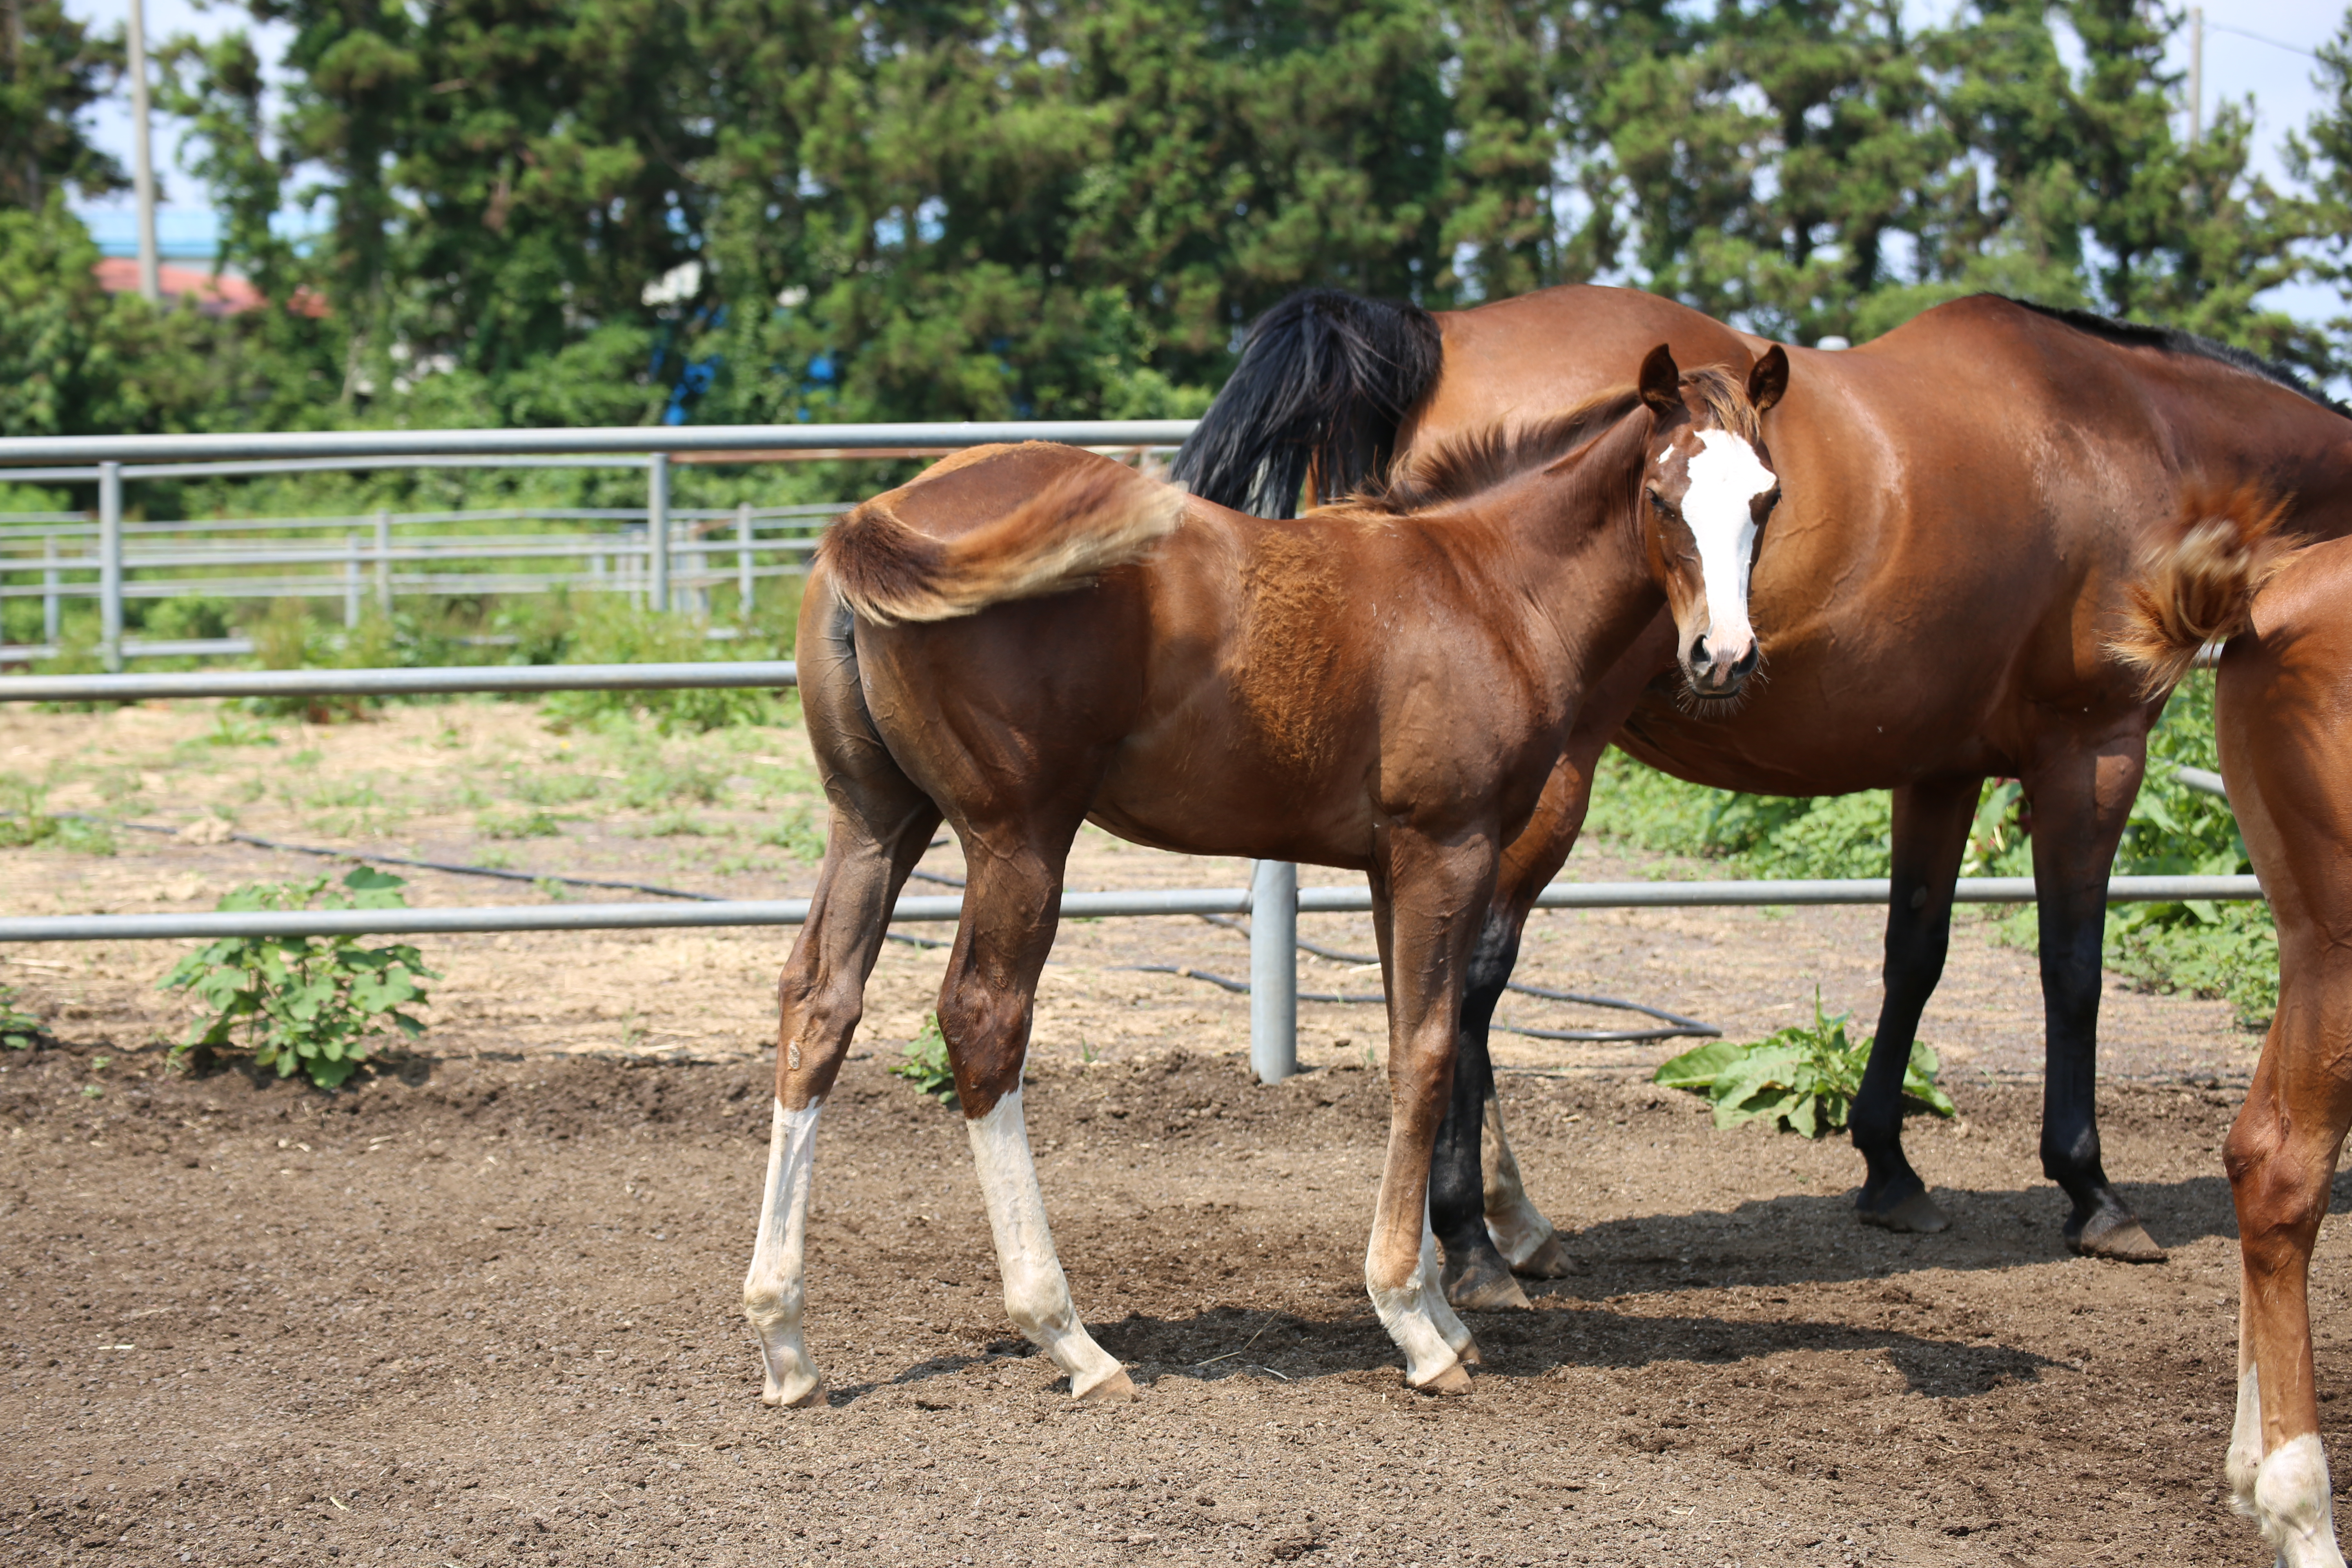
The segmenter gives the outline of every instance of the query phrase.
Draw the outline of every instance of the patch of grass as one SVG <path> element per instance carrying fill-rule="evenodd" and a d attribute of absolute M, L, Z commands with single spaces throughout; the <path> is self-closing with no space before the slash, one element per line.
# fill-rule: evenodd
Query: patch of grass
<path fill-rule="evenodd" d="M 674 762 L 654 759 L 631 769 L 624 787 L 623 805 L 634 809 L 677 808 L 688 805 L 709 806 L 718 804 L 725 793 L 726 776 L 694 757 Z"/>
<path fill-rule="evenodd" d="M 341 1084 L 364 1061 L 374 1040 L 394 1032 L 413 1038 L 425 1026 L 404 1009 L 427 1002 L 422 981 L 437 977 L 410 943 L 363 948 L 356 937 L 226 938 L 183 957 L 158 988 L 192 994 L 208 1011 L 194 1021 L 173 1056 L 198 1047 L 251 1051 L 257 1065 L 283 1078 L 299 1072 L 321 1088 Z M 332 886 L 325 876 L 300 882 L 248 885 L 226 895 L 215 907 L 221 910 L 405 908 L 402 879 L 372 868 L 357 867 Z"/>
<path fill-rule="evenodd" d="M 477 830 L 485 837 L 496 840 L 506 840 L 558 837 L 561 833 L 561 819 L 542 809 L 534 808 L 523 811 L 484 811 L 476 817 Z"/>
<path fill-rule="evenodd" d="M 754 837 L 756 843 L 784 849 L 803 862 L 816 863 L 823 859 L 826 846 L 825 836 L 814 824 L 812 813 L 805 806 L 782 810 L 757 831 Z"/>
<path fill-rule="evenodd" d="M 279 743 L 273 726 L 224 706 L 215 712 L 213 728 L 199 738 L 203 744 L 216 747 L 274 746 Z"/>
<path fill-rule="evenodd" d="M 657 814 L 644 828 L 646 837 L 707 837 L 718 835 L 720 831 L 696 817 L 689 812 L 680 808 Z"/>
<path fill-rule="evenodd" d="M 744 874 L 772 875 L 778 868 L 763 857 L 748 853 L 738 853 L 721 857 L 711 868 L 714 874 L 723 876 Z"/>
<path fill-rule="evenodd" d="M 11 773 L 0 773 L 0 848 L 26 847 L 56 837 L 58 825 L 46 811 L 47 788 L 31 779 Z"/>
<path fill-rule="evenodd" d="M 1812 1138 L 1843 1127 L 1868 1059 L 1872 1037 L 1849 1041 L 1846 1029 L 1849 1016 L 1825 1017 L 1817 988 L 1812 1025 L 1794 1025 L 1750 1045 L 1715 1040 L 1670 1059 L 1654 1074 L 1654 1081 L 1703 1095 L 1711 1101 L 1715 1126 L 1726 1130 L 1767 1116 L 1782 1129 Z M 1904 1103 L 1949 1118 L 1955 1113 L 1951 1100 L 1936 1082 L 1941 1066 L 1932 1047 L 1915 1040 L 1904 1081 Z"/>
<path fill-rule="evenodd" d="M 914 1085 L 921 1092 L 950 1109 L 961 1109 L 947 1049 L 935 1012 L 927 1014 L 917 1036 L 904 1046 L 899 1060 L 887 1069 L 892 1074 Z"/>
<path fill-rule="evenodd" d="M 531 770 L 520 772 L 506 781 L 509 791 L 515 799 L 533 805 L 547 806 L 572 805 L 593 798 L 601 791 L 601 782 L 592 775 L 569 773 L 546 773 Z"/>
<path fill-rule="evenodd" d="M 656 615 L 604 595 L 537 607 L 532 627 L 518 629 L 528 663 L 623 663 L 768 660 L 782 657 L 775 643 L 758 637 L 713 643 L 705 637 L 706 622 L 684 615 Z M 618 717 L 646 716 L 662 734 L 697 733 L 745 725 L 772 726 L 782 721 L 786 709 L 781 691 L 756 689 L 557 692 L 543 702 L 541 711 L 558 732 Z"/>

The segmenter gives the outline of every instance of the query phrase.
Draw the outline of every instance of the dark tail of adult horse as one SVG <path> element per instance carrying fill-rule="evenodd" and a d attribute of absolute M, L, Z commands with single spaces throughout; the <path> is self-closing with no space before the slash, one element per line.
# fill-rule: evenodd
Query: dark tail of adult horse
<path fill-rule="evenodd" d="M 1302 488 L 1312 479 L 1318 500 L 1336 500 L 1378 478 L 1393 450 L 1399 425 L 1435 384 L 1441 366 L 1441 341 L 1436 321 L 1419 306 L 1369 299 L 1337 290 L 1313 289 L 1288 297 L 1255 322 L 1236 369 L 1174 460 L 1172 479 L 1205 500 L 1265 517 L 1295 517 Z"/>

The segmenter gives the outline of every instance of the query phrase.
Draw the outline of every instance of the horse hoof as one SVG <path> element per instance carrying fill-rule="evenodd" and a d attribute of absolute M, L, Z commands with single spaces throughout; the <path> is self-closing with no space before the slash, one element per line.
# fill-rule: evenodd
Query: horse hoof
<path fill-rule="evenodd" d="M 774 1407 L 791 1409 L 806 1409 L 823 1406 L 826 1402 L 827 1389 L 822 1379 L 817 1379 L 801 1391 L 790 1394 L 775 1389 L 763 1390 L 762 1403 Z"/>
<path fill-rule="evenodd" d="M 1568 1276 L 1570 1267 L 1570 1256 L 1556 1232 L 1549 1237 L 1525 1259 L 1512 1266 L 1513 1272 L 1522 1277 L 1538 1279 L 1559 1279 Z"/>
<path fill-rule="evenodd" d="M 2128 1215 L 2104 1211 L 2095 1215 L 2068 1241 L 2073 1250 L 2080 1255 L 2131 1263 L 2157 1263 L 2165 1261 L 2168 1254 L 2152 1239 L 2140 1222 Z"/>
<path fill-rule="evenodd" d="M 1446 1300 L 1456 1309 L 1479 1310 L 1528 1309 L 1531 1305 L 1522 1287 L 1496 1251 L 1482 1249 L 1475 1253 L 1457 1268 L 1450 1258 L 1443 1275 Z"/>
<path fill-rule="evenodd" d="M 1483 1358 L 1474 1339 L 1456 1348 L 1457 1363 L 1465 1368 L 1483 1367 Z"/>
<path fill-rule="evenodd" d="M 1098 1404 L 1122 1404 L 1139 1400 L 1139 1392 L 1123 1368 L 1082 1390 L 1074 1392 L 1074 1397 L 1084 1402 Z"/>
<path fill-rule="evenodd" d="M 1412 1384 L 1418 1392 L 1433 1395 L 1457 1395 L 1469 1394 L 1472 1382 L 1468 1373 L 1460 1363 L 1451 1365 L 1424 1384 Z"/>
<path fill-rule="evenodd" d="M 1937 1234 L 1948 1229 L 1951 1223 L 1923 1188 L 1913 1193 L 1890 1209 L 1882 1212 L 1864 1205 L 1858 1210 L 1859 1218 L 1867 1225 L 1903 1234 Z"/>

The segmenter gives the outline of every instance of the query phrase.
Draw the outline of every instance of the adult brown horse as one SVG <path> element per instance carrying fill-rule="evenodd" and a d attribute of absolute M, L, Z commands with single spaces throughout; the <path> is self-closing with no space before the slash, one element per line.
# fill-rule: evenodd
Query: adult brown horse
<path fill-rule="evenodd" d="M 1638 381 L 1551 417 L 1433 449 L 1374 496 L 1273 522 L 1204 503 L 1081 450 L 1039 444 L 977 448 L 855 510 L 826 535 L 804 593 L 798 638 L 803 714 L 832 808 L 828 847 L 807 921 L 783 973 L 772 1152 L 745 1303 L 762 1346 L 770 1403 L 805 1404 L 822 1389 L 802 1338 L 803 1243 L 815 1125 L 862 1010 L 862 994 L 898 889 L 943 817 L 962 841 L 970 880 L 938 1007 L 1015 1324 L 1070 1376 L 1074 1395 L 1123 1398 L 1132 1384 L 1080 1323 L 1053 1247 L 1022 1117 L 1020 1086 L 1037 978 L 1054 940 L 1066 856 L 1083 820 L 1154 847 L 1358 868 L 1369 874 L 1390 999 L 1392 1131 L 1366 1264 L 1367 1287 L 1418 1388 L 1459 1390 L 1475 1350 L 1439 1287 L 1425 1202 L 1433 1142 L 1447 1100 L 1463 984 L 1503 847 L 1533 813 L 1588 687 L 1659 611 L 1694 625 L 1720 605 L 1744 611 L 1745 560 L 1729 584 L 1707 577 L 1697 536 L 1760 522 L 1778 495 L 1757 422 L 1784 385 L 1785 359 L 1767 354 L 1742 383 L 1710 369 L 1683 379 L 1663 345 L 1641 359 Z"/>
<path fill-rule="evenodd" d="M 2287 1568 L 2344 1568 L 2332 1521 L 2332 1489 L 2318 1428 L 2307 1289 L 2310 1259 L 2352 1110 L 2352 541 L 2341 538 L 2290 554 L 2277 527 L 2282 508 L 2252 486 L 2228 496 L 2198 498 L 2156 557 L 2146 591 L 2137 595 L 2121 650 L 2168 689 L 2207 639 L 2229 637 L 2217 678 L 2215 724 L 2228 794 L 2276 922 L 2281 961 L 2279 1002 L 2246 1101 L 2224 1148 L 2241 1233 L 2242 1286 L 2238 1409 L 2225 1468 L 2238 1510 L 2258 1521 Z"/>
<path fill-rule="evenodd" d="M 2159 705 L 2104 647 L 2148 531 L 2176 512 L 2184 484 L 2258 479 L 2325 524 L 2352 498 L 2352 421 L 2282 371 L 2193 336 L 1981 295 L 1941 307 L 1857 350 L 1789 350 L 1797 396 L 1772 416 L 1768 432 L 1788 492 L 1752 582 L 1754 615 L 1770 665 L 1738 702 L 1712 702 L 1657 679 L 1709 625 L 1654 623 L 1588 703 L 1533 823 L 1509 851 L 1465 1000 L 1462 1063 L 1433 1178 L 1433 1213 L 1454 1300 L 1486 1306 L 1525 1300 L 1508 1268 L 1557 1273 L 1561 1257 L 1550 1226 L 1510 1180 L 1480 1181 L 1481 1107 L 1499 1132 L 1485 1039 L 1534 895 L 1564 862 L 1584 816 L 1594 763 L 1612 740 L 1648 764 L 1709 786 L 1788 795 L 1893 790 L 1892 893 L 1877 1040 L 1851 1121 L 1866 1167 L 1861 1217 L 1901 1230 L 1938 1231 L 1948 1223 L 1902 1152 L 1900 1081 L 1920 1016 L 1947 954 L 1952 890 L 1984 778 L 2019 777 L 2032 804 L 2047 1050 L 2042 1163 L 2073 1201 L 2064 1236 L 2080 1251 L 2138 1259 L 2163 1256 L 2110 1184 L 2100 1160 L 2094 1079 L 2105 885 Z M 1339 494 L 1468 427 L 1580 397 L 1633 346 L 1664 339 L 1682 362 L 1744 368 L 1766 344 L 1674 302 L 1627 289 L 1574 286 L 1439 316 L 1320 291 L 1270 311 L 1175 471 L 1199 495 L 1280 515 L 1311 472 L 1318 491 Z"/>

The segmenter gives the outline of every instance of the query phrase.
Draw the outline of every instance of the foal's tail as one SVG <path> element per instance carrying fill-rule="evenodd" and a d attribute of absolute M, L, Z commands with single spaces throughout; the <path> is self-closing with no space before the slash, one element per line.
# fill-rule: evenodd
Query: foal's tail
<path fill-rule="evenodd" d="M 1443 353 L 1435 319 L 1416 305 L 1368 299 L 1338 290 L 1312 289 L 1292 294 L 1255 322 L 1238 364 L 1171 466 L 1172 478 L 1193 493 L 1218 504 L 1265 517 L 1294 517 L 1302 486 L 1311 475 L 1320 501 L 1353 493 L 1381 476 L 1402 419 L 1423 400 L 1438 378 Z"/>
<path fill-rule="evenodd" d="M 992 605 L 1069 591 L 1085 585 L 1104 571 L 1141 559 L 1179 521 L 1181 494 L 1117 463 L 1092 461 L 1058 478 L 1009 512 L 955 538 L 941 540 L 909 528 L 878 498 L 845 515 L 826 535 L 817 552 L 844 599 L 861 618 L 878 623 L 940 621 L 971 614 Z"/>
<path fill-rule="evenodd" d="M 2250 483 L 2231 490 L 2193 487 L 2185 497 L 2180 510 L 2145 554 L 2142 578 L 2132 585 L 2122 628 L 2109 641 L 2110 651 L 2141 672 L 2150 696 L 2167 690 L 2188 672 L 2202 646 L 2236 636 L 2251 626 L 2253 598 L 2292 555 L 2298 542 L 2278 530 L 2288 502 Z"/>

